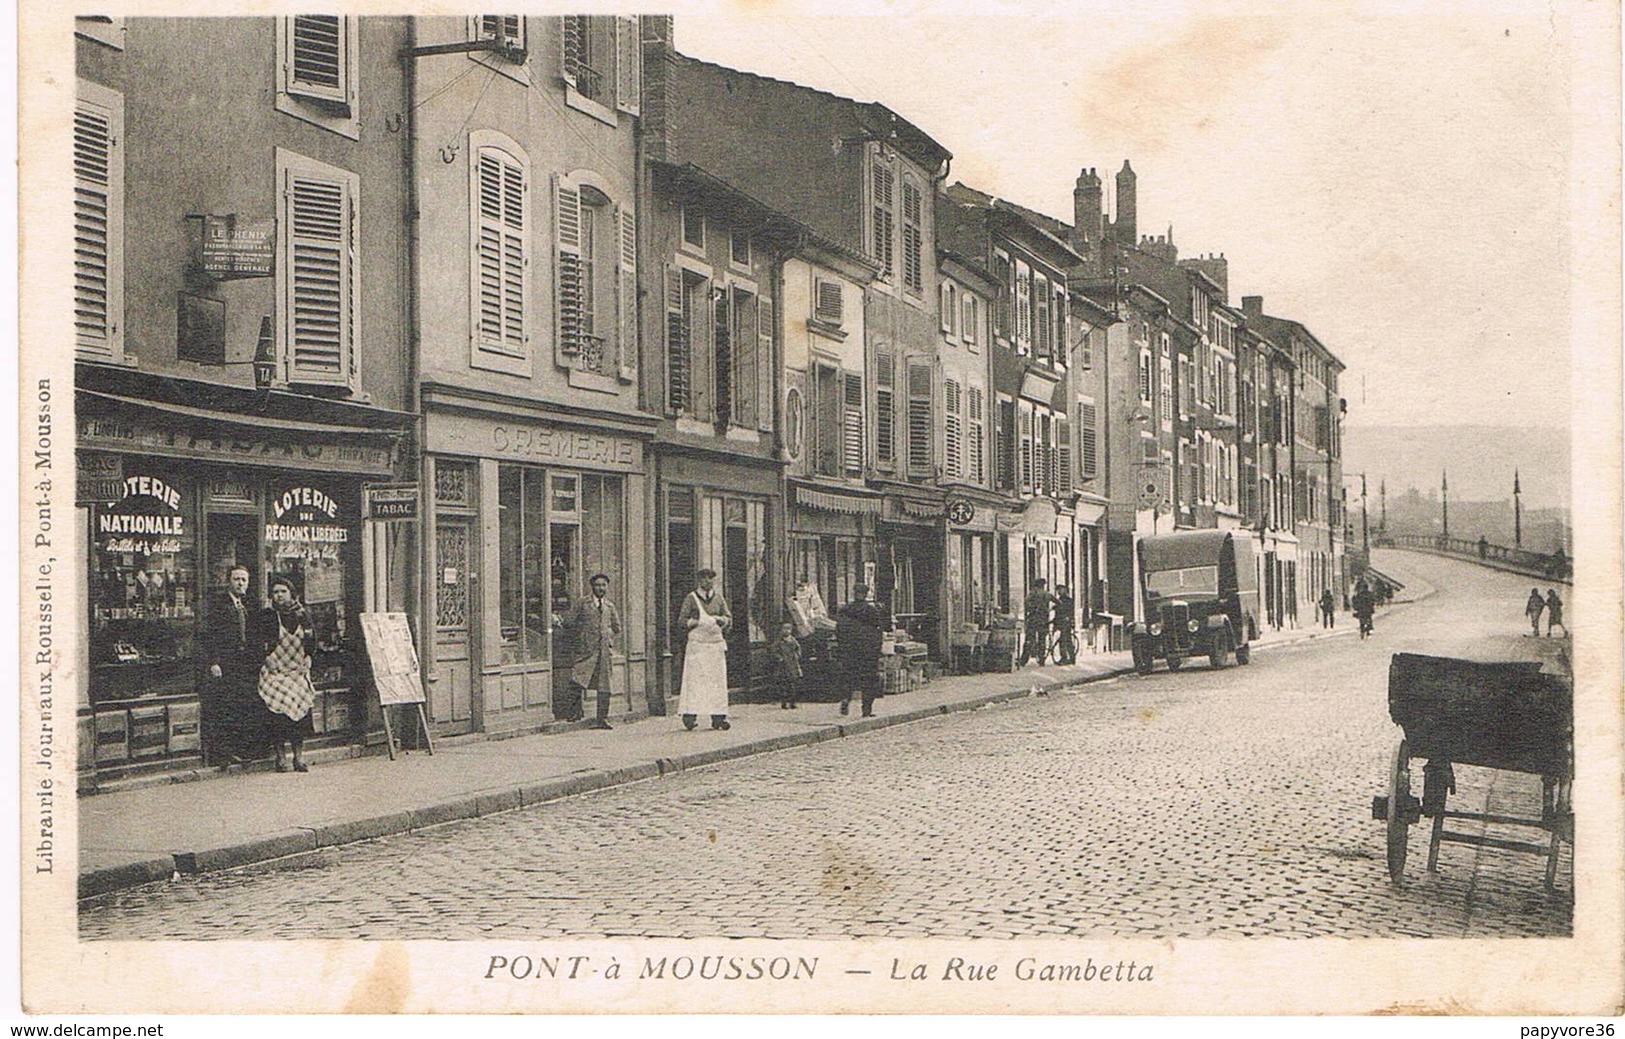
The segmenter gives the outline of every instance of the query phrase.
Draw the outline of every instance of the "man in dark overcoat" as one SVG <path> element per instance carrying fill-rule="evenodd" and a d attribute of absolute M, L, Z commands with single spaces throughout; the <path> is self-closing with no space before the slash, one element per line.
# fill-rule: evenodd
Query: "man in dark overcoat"
<path fill-rule="evenodd" d="M 253 607 L 246 598 L 251 578 L 246 566 L 233 566 L 229 572 L 227 586 L 211 597 L 206 615 L 203 637 L 208 678 L 203 729 L 206 739 L 207 763 L 223 765 L 257 755 L 256 722 L 259 711 L 257 680 L 261 659 L 251 648 Z"/>
<path fill-rule="evenodd" d="M 843 695 L 839 710 L 842 715 L 848 714 L 854 689 L 861 694 L 861 710 L 864 717 L 872 716 L 874 700 L 880 691 L 879 661 L 884 633 L 891 627 L 890 617 L 879 606 L 867 599 L 869 588 L 860 582 L 854 586 L 853 599 L 839 609 L 836 619 L 836 654 L 839 661 Z"/>

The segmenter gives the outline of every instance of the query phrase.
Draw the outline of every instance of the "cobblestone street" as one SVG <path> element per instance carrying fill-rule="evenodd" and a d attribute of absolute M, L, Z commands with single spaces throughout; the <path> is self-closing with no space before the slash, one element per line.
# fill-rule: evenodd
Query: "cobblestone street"
<path fill-rule="evenodd" d="M 1413 827 L 1405 884 L 1393 887 L 1384 868 L 1384 826 L 1369 817 L 1398 737 L 1385 706 L 1388 659 L 1394 651 L 1530 655 L 1520 608 L 1527 580 L 1410 553 L 1378 559 L 1378 565 L 1437 587 L 1436 595 L 1380 616 L 1374 640 L 1343 636 L 1260 652 L 1250 665 L 1210 674 L 1204 666 L 1085 685 L 1060 694 L 935 719 L 445 827 L 338 848 L 305 868 L 207 875 L 112 895 L 80 913 L 84 938 L 458 938 L 585 936 L 950 937 L 1559 936 L 1571 933 L 1572 861 L 1565 848 L 1555 894 L 1543 891 L 1541 858 L 1447 844 L 1436 877 L 1425 873 L 1426 825 Z M 1452 807 L 1538 814 L 1538 778 L 1462 767 Z"/>

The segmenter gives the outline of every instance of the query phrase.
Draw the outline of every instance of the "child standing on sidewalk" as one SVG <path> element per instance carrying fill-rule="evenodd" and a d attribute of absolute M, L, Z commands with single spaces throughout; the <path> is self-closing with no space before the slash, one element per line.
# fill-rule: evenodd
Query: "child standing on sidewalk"
<path fill-rule="evenodd" d="M 778 638 L 771 644 L 771 677 L 780 689 L 780 709 L 793 709 L 797 707 L 797 696 L 803 676 L 800 644 L 794 636 L 791 622 L 787 621 L 780 624 Z"/>

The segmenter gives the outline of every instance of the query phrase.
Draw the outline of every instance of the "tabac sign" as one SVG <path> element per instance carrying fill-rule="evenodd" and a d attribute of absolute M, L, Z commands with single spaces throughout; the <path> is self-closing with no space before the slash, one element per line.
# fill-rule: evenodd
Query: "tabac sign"
<path fill-rule="evenodd" d="M 146 421 L 111 417 L 89 417 L 81 414 L 77 423 L 80 448 L 130 452 L 231 463 L 305 469 L 329 473 L 338 472 L 388 476 L 391 466 L 393 450 L 336 434 L 324 434 L 321 439 L 301 438 L 297 444 L 246 430 L 212 433 L 160 426 Z"/>

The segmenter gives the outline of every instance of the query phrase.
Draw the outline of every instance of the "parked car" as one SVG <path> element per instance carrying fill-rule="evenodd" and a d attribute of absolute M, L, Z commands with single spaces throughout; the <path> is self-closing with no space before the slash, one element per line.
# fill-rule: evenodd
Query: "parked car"
<path fill-rule="evenodd" d="M 1130 626 L 1132 659 L 1139 673 L 1149 674 L 1158 658 L 1165 660 L 1170 670 L 1178 670 L 1189 657 L 1206 654 L 1211 668 L 1227 667 L 1232 655 L 1239 664 L 1250 663 L 1250 641 L 1257 637 L 1259 601 L 1253 539 L 1246 531 L 1202 530 L 1144 537 L 1138 544 L 1144 620 Z"/>

